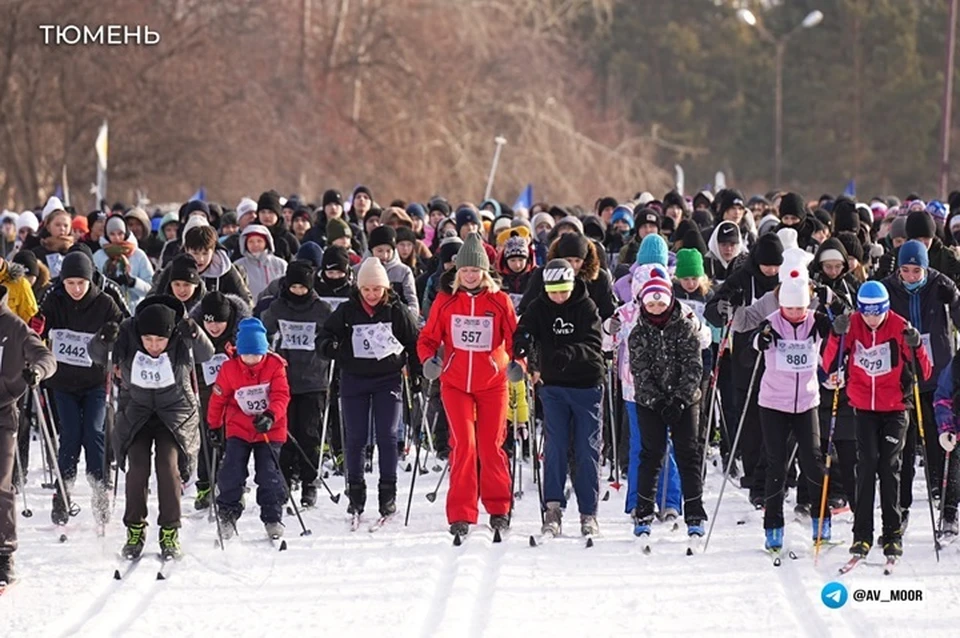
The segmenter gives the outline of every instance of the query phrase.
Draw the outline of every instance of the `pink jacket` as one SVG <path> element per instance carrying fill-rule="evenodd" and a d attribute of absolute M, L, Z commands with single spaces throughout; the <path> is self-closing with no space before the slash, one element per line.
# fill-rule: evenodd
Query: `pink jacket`
<path fill-rule="evenodd" d="M 816 329 L 815 312 L 808 312 L 804 322 L 795 326 L 785 319 L 779 309 L 767 317 L 775 334 L 773 343 L 764 354 L 765 369 L 760 384 L 758 403 L 761 407 L 792 414 L 800 414 L 818 406 L 820 402 L 818 371 L 821 339 Z"/>

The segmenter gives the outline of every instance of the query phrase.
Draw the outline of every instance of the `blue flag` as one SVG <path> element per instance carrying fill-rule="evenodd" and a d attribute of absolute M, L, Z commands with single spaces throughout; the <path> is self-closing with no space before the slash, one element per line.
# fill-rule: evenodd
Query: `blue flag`
<path fill-rule="evenodd" d="M 513 206 L 514 210 L 521 208 L 524 208 L 528 210 L 533 206 L 533 189 L 532 184 L 528 184 L 516 200 Z"/>
<path fill-rule="evenodd" d="M 206 194 L 205 189 L 202 185 L 189 199 L 188 201 L 206 201 Z"/>
<path fill-rule="evenodd" d="M 849 197 L 855 197 L 856 193 L 855 180 L 851 179 L 847 184 L 844 190 L 843 194 Z"/>
<path fill-rule="evenodd" d="M 64 197 L 62 185 L 58 184 L 55 190 L 54 196 L 61 200 L 62 201 Z"/>

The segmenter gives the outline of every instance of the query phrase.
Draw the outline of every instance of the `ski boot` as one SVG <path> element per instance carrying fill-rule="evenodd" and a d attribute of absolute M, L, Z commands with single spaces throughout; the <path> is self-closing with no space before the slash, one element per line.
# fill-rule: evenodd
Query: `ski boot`
<path fill-rule="evenodd" d="M 634 528 L 633 532 L 635 536 L 650 535 L 652 529 L 651 524 L 654 518 L 652 514 L 648 515 L 640 516 L 635 513 L 634 516 Z"/>
<path fill-rule="evenodd" d="M 348 484 L 348 514 L 359 516 L 364 510 L 367 495 L 365 482 L 354 483 L 352 482 Z"/>
<path fill-rule="evenodd" d="M 59 489 L 55 489 L 51 513 L 51 519 L 54 525 L 66 525 L 69 519 L 69 514 L 67 506 L 62 497 Z"/>
<path fill-rule="evenodd" d="M 890 535 L 890 537 L 884 539 L 883 546 L 883 550 L 884 556 L 898 558 L 903 555 L 902 541 L 899 535 Z"/>
<path fill-rule="evenodd" d="M 794 508 L 794 512 L 797 517 L 805 518 L 809 518 L 812 516 L 811 512 L 811 508 L 810 504 L 804 503 L 798 503 Z"/>
<path fill-rule="evenodd" d="M 284 525 L 280 522 L 266 522 L 265 525 L 265 530 L 269 538 L 275 540 L 282 538 L 284 533 Z"/>
<path fill-rule="evenodd" d="M 458 521 L 450 524 L 449 530 L 451 534 L 456 537 L 463 537 L 467 535 L 469 531 L 469 522 Z"/>
<path fill-rule="evenodd" d="M 946 514 L 943 521 L 941 531 L 941 535 L 946 538 L 960 536 L 960 525 L 957 518 L 956 511 L 954 511 L 952 518 L 949 513 Z"/>
<path fill-rule="evenodd" d="M 599 527 L 596 515 L 580 515 L 580 527 L 582 536 L 593 536 L 599 534 Z"/>
<path fill-rule="evenodd" d="M 489 524 L 492 529 L 496 531 L 508 531 L 510 526 L 510 520 L 508 515 L 490 515 Z"/>
<path fill-rule="evenodd" d="M 219 509 L 220 531 L 224 541 L 229 540 L 237 534 L 236 522 L 240 514 L 231 511 L 221 506 Z"/>
<path fill-rule="evenodd" d="M 764 546 L 767 551 L 773 551 L 778 552 L 783 548 L 784 532 L 783 526 L 778 528 L 771 528 L 765 529 L 765 544 Z"/>
<path fill-rule="evenodd" d="M 305 508 L 311 508 L 315 506 L 317 501 L 317 487 L 311 483 L 303 483 L 301 490 L 301 506 Z"/>
<path fill-rule="evenodd" d="M 702 521 L 690 521 L 687 525 L 688 536 L 695 537 L 703 537 L 706 532 Z"/>
<path fill-rule="evenodd" d="M 820 518 L 811 518 L 812 534 L 812 540 L 816 543 L 818 539 L 818 530 L 820 534 L 820 542 L 826 542 L 831 540 L 832 525 L 831 518 L 824 518 L 822 522 L 822 529 L 818 529 L 820 524 Z"/>
<path fill-rule="evenodd" d="M 751 504 L 757 510 L 762 510 L 764 507 L 764 497 L 757 495 L 751 495 L 749 499 Z"/>
<path fill-rule="evenodd" d="M 127 526 L 127 540 L 121 551 L 123 558 L 130 560 L 137 560 L 141 555 L 144 547 L 146 523 L 141 523 Z"/>
<path fill-rule="evenodd" d="M 0 588 L 14 583 L 17 579 L 14 561 L 14 556 L 11 554 L 0 554 Z"/>
<path fill-rule="evenodd" d="M 856 556 L 866 557 L 871 549 L 871 544 L 867 541 L 854 541 L 850 548 L 849 553 Z"/>
<path fill-rule="evenodd" d="M 910 515 L 909 517 L 910 512 L 907 508 L 901 511 L 901 519 L 900 534 L 901 536 L 906 533 L 909 522 Z"/>
<path fill-rule="evenodd" d="M 662 514 L 661 518 L 662 522 L 667 523 L 671 523 L 677 520 L 680 516 L 680 512 L 674 508 L 666 508 Z"/>
<path fill-rule="evenodd" d="M 381 517 L 386 517 L 392 515 L 397 511 L 396 504 L 396 482 L 385 481 L 381 480 L 378 484 L 378 498 L 379 512 Z"/>
<path fill-rule="evenodd" d="M 546 535 L 559 536 L 562 529 L 562 511 L 560 502 L 547 502 L 544 514 L 544 521 L 541 530 L 541 534 Z"/>
<path fill-rule="evenodd" d="M 180 559 L 182 552 L 179 541 L 178 528 L 172 527 L 161 527 L 160 532 L 159 542 L 161 553 L 161 557 L 163 561 Z"/>
<path fill-rule="evenodd" d="M 197 489 L 194 504 L 195 510 L 200 511 L 204 510 L 210 507 L 212 502 L 213 496 L 212 490 L 210 487 L 204 488 L 197 487 Z"/>

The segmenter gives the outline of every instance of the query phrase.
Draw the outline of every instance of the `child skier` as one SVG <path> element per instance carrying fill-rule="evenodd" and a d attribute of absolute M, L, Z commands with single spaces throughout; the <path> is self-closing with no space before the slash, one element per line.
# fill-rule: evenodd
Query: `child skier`
<path fill-rule="evenodd" d="M 207 413 L 207 423 L 214 432 L 225 430 L 225 450 L 223 464 L 218 473 L 217 484 L 219 492 L 216 500 L 224 538 L 231 538 L 236 531 L 236 523 L 244 509 L 242 499 L 250 454 L 254 455 L 257 502 L 260 507 L 260 518 L 269 537 L 276 539 L 283 535 L 282 508 L 287 496 L 277 458 L 280 448 L 287 438 L 287 412 L 290 396 L 285 361 L 277 354 L 269 353 L 266 329 L 258 318 L 247 318 L 239 322 L 235 356 L 224 363 L 215 383 Z"/>
<path fill-rule="evenodd" d="M 240 247 L 243 257 L 235 261 L 235 265 L 242 267 L 246 271 L 248 286 L 252 297 L 255 301 L 272 281 L 285 273 L 287 262 L 275 254 L 274 237 L 265 226 L 257 224 L 250 224 L 241 232 Z"/>
<path fill-rule="evenodd" d="M 330 361 L 321 355 L 318 337 L 320 330 L 332 312 L 331 305 L 321 300 L 314 289 L 315 271 L 308 261 L 295 260 L 288 266 L 285 277 L 287 287 L 270 305 L 262 317 L 270 341 L 279 336 L 275 350 L 296 372 L 290 380 L 290 401 L 287 414 L 290 433 L 297 442 L 289 441 L 281 449 L 280 462 L 286 482 L 292 485 L 295 478 L 301 481 L 301 502 L 304 507 L 313 507 L 316 503 L 316 482 L 320 459 L 320 427 L 330 383 Z M 307 459 L 298 449 L 298 442 Z"/>
<path fill-rule="evenodd" d="M 695 315 L 675 301 L 670 281 L 656 276 L 644 284 L 639 296 L 641 304 L 639 318 L 629 337 L 630 367 L 633 374 L 642 448 L 638 480 L 637 506 L 635 512 L 635 534 L 649 536 L 653 519 L 657 481 L 666 449 L 669 429 L 674 444 L 684 498 L 684 516 L 690 537 L 702 537 L 704 533 L 703 522 L 707 519 L 702 502 L 701 462 L 698 453 L 698 406 L 703 368 L 699 330 Z"/>
<path fill-rule="evenodd" d="M 599 495 L 599 466 L 603 385 L 605 367 L 601 351 L 601 326 L 597 308 L 587 294 L 585 282 L 576 279 L 573 268 L 565 259 L 553 259 L 543 269 L 543 292 L 527 308 L 514 335 L 513 354 L 516 359 L 524 359 L 535 348 L 539 356 L 530 359 L 528 368 L 533 372 L 539 371 L 544 384 L 540 392 L 544 410 L 545 426 L 544 504 L 545 512 L 542 534 L 560 535 L 562 512 L 566 505 L 564 487 L 567 477 L 568 452 L 572 440 L 576 467 L 574 483 L 580 517 L 581 535 L 588 536 L 600 533 L 596 517 Z"/>
<path fill-rule="evenodd" d="M 759 329 L 754 345 L 763 355 L 763 372 L 760 380 L 758 400 L 767 464 L 764 505 L 765 549 L 776 553 L 782 549 L 784 532 L 783 502 L 786 465 L 789 454 L 789 434 L 794 434 L 801 469 L 808 482 L 810 495 L 820 495 L 824 471 L 819 438 L 818 406 L 820 401 L 817 367 L 821 341 L 830 328 L 826 315 L 810 311 L 810 283 L 804 260 L 795 262 L 785 261 L 782 280 L 777 293 L 779 309 L 768 316 Z M 813 513 L 812 532 L 814 540 L 829 540 L 831 536 L 830 509 L 826 510 L 821 524 L 818 507 Z"/>
<path fill-rule="evenodd" d="M 357 275 L 358 286 L 325 322 L 319 339 L 321 352 L 335 363 L 340 372 L 340 398 L 345 437 L 348 495 L 352 529 L 356 529 L 365 507 L 367 491 L 364 476 L 364 451 L 372 424 L 375 428 L 379 460 L 378 506 L 381 517 L 391 516 L 396 510 L 396 488 L 398 455 L 397 434 L 402 408 L 402 367 L 407 364 L 413 392 L 420 392 L 420 367 L 415 351 L 417 330 L 414 316 L 392 288 L 385 268 L 379 259 L 372 257 L 364 260 Z M 371 412 L 374 423 L 370 423 Z"/>
<path fill-rule="evenodd" d="M 207 294 L 189 315 L 199 325 L 214 347 L 214 353 L 208 361 L 196 364 L 201 416 L 201 434 L 206 437 L 210 427 L 205 420 L 213 388 L 222 365 L 235 354 L 236 335 L 239 322 L 250 315 L 249 306 L 240 297 L 218 291 L 214 291 Z M 209 464 L 213 459 L 201 453 L 198 464 L 196 487 L 195 509 L 202 510 L 210 506 L 213 497 Z M 210 451 L 217 456 L 217 464 L 222 458 L 222 446 Z"/>
<path fill-rule="evenodd" d="M 878 477 L 880 482 L 884 554 L 889 558 L 902 556 L 902 537 L 899 486 L 903 447 L 907 429 L 906 410 L 912 407 L 912 384 L 918 381 L 913 379 L 910 367 L 917 367 L 923 380 L 930 376 L 932 367 L 918 331 L 891 310 L 888 290 L 879 282 L 869 281 L 860 286 L 857 297 L 858 311 L 850 315 L 840 315 L 834 319 L 833 330 L 822 356 L 824 363 L 835 361 L 840 349 L 840 337 L 844 336 L 843 353 L 851 353 L 851 363 L 847 370 L 846 390 L 850 404 L 857 412 L 857 437 L 859 457 L 853 544 L 849 551 L 857 558 L 865 557 L 873 545 L 875 484 Z"/>
<path fill-rule="evenodd" d="M 179 558 L 181 551 L 179 541 L 181 485 L 192 472 L 199 446 L 199 404 L 191 382 L 193 361 L 204 362 L 213 354 L 213 347 L 194 321 L 184 318 L 185 313 L 181 302 L 167 296 L 152 296 L 140 302 L 133 318 L 127 319 L 119 326 L 112 322 L 105 324 L 89 343 L 89 356 L 100 365 L 107 365 L 113 349 L 113 360 L 119 368 L 121 381 L 118 412 L 112 439 L 118 462 L 122 465 L 127 459 L 124 523 L 127 528 L 127 541 L 122 550 L 123 557 L 132 560 L 139 558 L 144 547 L 147 512 L 147 499 L 151 455 L 155 445 L 159 505 L 160 547 L 163 560 Z M 179 460 L 186 457 L 187 474 L 181 475 Z"/>

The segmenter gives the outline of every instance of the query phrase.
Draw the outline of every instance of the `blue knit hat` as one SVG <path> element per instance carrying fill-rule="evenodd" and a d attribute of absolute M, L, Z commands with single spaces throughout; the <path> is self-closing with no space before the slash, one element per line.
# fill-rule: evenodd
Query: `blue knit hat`
<path fill-rule="evenodd" d="M 256 318 L 245 318 L 238 325 L 238 331 L 236 341 L 236 349 L 238 354 L 243 355 L 265 355 L 268 351 L 267 332 L 262 322 Z"/>
<path fill-rule="evenodd" d="M 900 266 L 907 265 L 912 265 L 919 266 L 925 270 L 929 269 L 929 260 L 928 251 L 925 245 L 918 240 L 913 239 L 906 242 L 900 247 L 898 258 Z"/>
<path fill-rule="evenodd" d="M 890 307 L 889 294 L 884 285 L 876 281 L 868 281 L 863 284 L 858 291 L 857 300 L 857 305 L 858 309 L 862 314 L 869 315 L 878 315 L 886 313 Z"/>
<path fill-rule="evenodd" d="M 636 257 L 636 263 L 641 265 L 652 264 L 659 264 L 667 267 L 668 257 L 668 248 L 666 242 L 663 237 L 655 233 L 646 236 L 642 241 Z"/>
<path fill-rule="evenodd" d="M 626 206 L 618 206 L 614 211 L 611 217 L 611 225 L 620 221 L 624 221 L 632 231 L 634 227 L 634 218 L 631 209 Z"/>
<path fill-rule="evenodd" d="M 308 261 L 312 263 L 314 267 L 319 269 L 322 265 L 324 250 L 316 243 L 312 241 L 302 243 L 296 255 L 296 259 Z"/>

